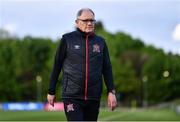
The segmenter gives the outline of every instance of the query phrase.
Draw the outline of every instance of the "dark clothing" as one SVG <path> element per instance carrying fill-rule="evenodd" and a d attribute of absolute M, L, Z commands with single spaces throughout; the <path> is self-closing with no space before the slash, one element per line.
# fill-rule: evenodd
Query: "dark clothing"
<path fill-rule="evenodd" d="M 88 34 L 84 33 L 79 30 L 77 30 L 70 33 L 68 33 L 62 36 L 61 42 L 56 53 L 54 66 L 51 75 L 49 89 L 49 94 L 54 95 L 55 93 L 55 88 L 61 69 L 63 69 L 62 86 L 62 98 L 80 99 L 85 100 L 95 100 L 99 101 L 101 97 L 102 89 L 102 74 L 104 77 L 105 83 L 108 91 L 110 91 L 114 89 L 112 73 L 112 69 L 110 61 L 109 56 L 108 50 L 104 39 L 94 34 Z"/>
<path fill-rule="evenodd" d="M 63 102 L 64 104 L 64 108 L 67 120 L 70 121 L 75 121 L 73 120 L 80 121 L 97 121 L 98 116 L 99 112 L 99 110 L 100 102 L 98 101 L 92 100 L 88 100 L 84 101 L 86 100 L 69 99 L 64 99 Z"/>

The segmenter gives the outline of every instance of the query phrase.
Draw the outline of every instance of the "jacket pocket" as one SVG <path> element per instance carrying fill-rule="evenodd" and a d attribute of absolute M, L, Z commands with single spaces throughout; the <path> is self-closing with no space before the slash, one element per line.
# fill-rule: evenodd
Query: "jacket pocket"
<path fill-rule="evenodd" d="M 68 80 L 68 75 L 66 74 L 65 87 L 64 89 L 66 93 L 67 90 Z"/>
<path fill-rule="evenodd" d="M 66 74 L 64 74 L 62 84 L 62 91 L 65 92 L 66 92 L 68 83 L 68 75 Z"/>

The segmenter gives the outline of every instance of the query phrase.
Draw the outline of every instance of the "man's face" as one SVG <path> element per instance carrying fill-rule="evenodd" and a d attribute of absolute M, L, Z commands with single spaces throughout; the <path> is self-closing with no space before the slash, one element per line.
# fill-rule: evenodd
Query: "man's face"
<path fill-rule="evenodd" d="M 90 11 L 83 11 L 81 15 L 81 16 L 78 17 L 76 21 L 76 24 L 77 28 L 78 28 L 82 31 L 86 33 L 89 33 L 94 31 L 94 27 L 95 23 L 93 12 L 92 14 Z"/>

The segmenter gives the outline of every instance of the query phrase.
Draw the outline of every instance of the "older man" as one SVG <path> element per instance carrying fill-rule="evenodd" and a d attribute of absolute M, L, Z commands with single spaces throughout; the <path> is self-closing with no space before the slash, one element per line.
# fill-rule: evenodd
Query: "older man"
<path fill-rule="evenodd" d="M 78 11 L 77 15 L 76 24 L 77 30 L 63 35 L 60 44 L 56 53 L 54 65 L 51 75 L 48 94 L 47 97 L 48 102 L 52 105 L 54 105 L 55 95 L 55 89 L 61 69 L 63 69 L 62 88 L 62 96 L 66 117 L 68 121 L 97 121 L 98 116 L 99 112 L 100 101 L 102 92 L 102 76 L 103 76 L 107 88 L 108 94 L 108 105 L 112 111 L 114 110 L 117 104 L 116 100 L 115 91 L 113 83 L 112 69 L 108 51 L 105 41 L 102 37 L 98 36 L 94 33 L 95 19 L 95 15 L 93 11 L 89 8 L 85 8 Z"/>

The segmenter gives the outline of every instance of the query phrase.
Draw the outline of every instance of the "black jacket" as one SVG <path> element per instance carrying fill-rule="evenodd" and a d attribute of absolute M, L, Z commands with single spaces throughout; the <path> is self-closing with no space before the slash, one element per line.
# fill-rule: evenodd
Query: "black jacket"
<path fill-rule="evenodd" d="M 51 75 L 50 79 L 49 90 L 49 94 L 54 95 L 55 93 L 55 89 L 61 69 L 63 69 L 62 86 L 62 98 L 73 98 L 77 99 L 94 100 L 100 100 L 102 91 L 102 74 L 108 91 L 112 90 L 114 89 L 112 73 L 112 69 L 109 56 L 108 49 L 107 47 L 104 39 L 94 34 L 93 33 L 89 34 L 84 33 L 79 30 L 77 30 L 70 33 L 68 33 L 62 36 L 61 42 L 56 53 L 54 65 Z"/>

